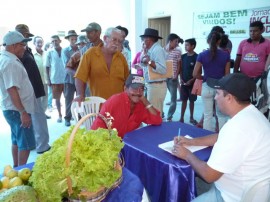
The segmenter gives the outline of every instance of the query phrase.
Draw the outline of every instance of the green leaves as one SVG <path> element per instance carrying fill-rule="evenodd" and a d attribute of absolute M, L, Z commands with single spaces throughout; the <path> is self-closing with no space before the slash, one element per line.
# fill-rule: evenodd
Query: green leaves
<path fill-rule="evenodd" d="M 107 129 L 90 130 L 78 129 L 73 142 L 71 153 L 71 162 L 69 168 L 66 168 L 65 159 L 68 141 L 73 127 L 72 128 L 55 141 L 51 150 L 39 156 L 36 161 L 30 181 L 37 192 L 41 202 L 61 201 L 63 195 L 62 193 L 67 191 L 66 177 L 70 176 L 72 180 L 72 186 L 77 190 L 85 189 L 94 193 L 100 186 L 109 187 L 121 176 L 121 171 L 117 171 L 114 167 L 116 161 L 118 161 L 118 155 L 123 146 L 123 144 L 118 136 L 116 131 L 111 131 L 112 135 L 111 138 Z"/>

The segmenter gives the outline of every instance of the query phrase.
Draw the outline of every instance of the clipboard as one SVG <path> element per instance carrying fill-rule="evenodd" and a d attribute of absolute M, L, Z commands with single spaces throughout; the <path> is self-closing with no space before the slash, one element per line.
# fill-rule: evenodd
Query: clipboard
<path fill-rule="evenodd" d="M 166 63 L 166 74 L 162 74 L 155 72 L 154 71 L 152 67 L 148 65 L 148 70 L 149 80 L 154 80 L 168 78 L 172 78 L 173 76 L 173 60 L 167 60 Z"/>

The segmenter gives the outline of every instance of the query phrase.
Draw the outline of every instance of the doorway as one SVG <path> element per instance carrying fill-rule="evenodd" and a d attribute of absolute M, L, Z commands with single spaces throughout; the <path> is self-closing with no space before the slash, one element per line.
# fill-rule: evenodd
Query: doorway
<path fill-rule="evenodd" d="M 171 17 L 165 17 L 161 18 L 152 18 L 148 19 L 148 27 L 151 28 L 158 30 L 159 34 L 163 39 L 161 40 L 160 41 L 161 46 L 164 47 L 166 44 L 166 39 L 167 37 L 170 33 L 171 21 Z"/>

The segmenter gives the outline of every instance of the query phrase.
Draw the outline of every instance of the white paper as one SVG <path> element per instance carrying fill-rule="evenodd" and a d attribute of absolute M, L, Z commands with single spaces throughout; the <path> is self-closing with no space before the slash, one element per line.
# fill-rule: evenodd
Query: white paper
<path fill-rule="evenodd" d="M 168 141 L 170 142 L 166 142 L 158 145 L 158 147 L 170 153 L 172 153 L 174 142 L 175 141 Z M 185 146 L 186 148 L 192 152 L 195 152 L 202 149 L 206 148 L 208 146 Z M 192 139 L 193 138 L 188 135 L 187 135 L 184 137 Z"/>

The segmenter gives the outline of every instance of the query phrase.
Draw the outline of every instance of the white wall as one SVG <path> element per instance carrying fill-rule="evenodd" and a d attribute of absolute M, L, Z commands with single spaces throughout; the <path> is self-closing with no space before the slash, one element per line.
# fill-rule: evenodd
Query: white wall
<path fill-rule="evenodd" d="M 203 12 L 229 10 L 234 10 L 256 8 L 265 7 L 270 6 L 270 0 L 258 0 L 254 1 L 248 0 L 224 0 L 220 1 L 216 0 L 165 0 L 167 1 L 159 0 L 148 0 L 143 3 L 144 10 L 146 18 L 142 19 L 144 21 L 140 24 L 146 26 L 141 30 L 137 29 L 137 33 L 138 37 L 143 32 L 145 27 L 147 27 L 148 18 L 155 18 L 160 17 L 171 16 L 171 32 L 176 33 L 184 39 L 197 37 L 192 35 L 193 31 L 193 13 L 196 12 Z M 198 53 L 207 47 L 205 40 L 201 39 L 197 39 L 197 45 L 196 50 Z M 231 38 L 233 45 L 232 58 L 234 58 L 239 42 L 243 39 L 239 38 Z M 136 42 L 136 49 L 140 51 L 140 44 Z M 249 25 L 247 23 L 247 28 Z"/>

